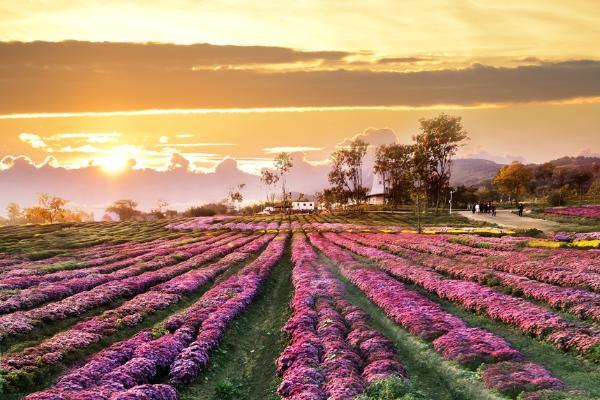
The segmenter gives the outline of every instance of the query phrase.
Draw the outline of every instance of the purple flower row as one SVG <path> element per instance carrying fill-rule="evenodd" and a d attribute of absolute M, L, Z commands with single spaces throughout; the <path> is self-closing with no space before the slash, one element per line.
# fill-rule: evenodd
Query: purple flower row
<path fill-rule="evenodd" d="M 392 243 L 417 251 L 440 255 L 460 258 L 503 271 L 517 274 L 548 283 L 557 284 L 563 286 L 579 286 L 587 289 L 600 290 L 600 252 L 592 250 L 586 251 L 567 249 L 554 249 L 548 256 L 548 251 L 543 249 L 527 248 L 519 250 L 513 249 L 509 251 L 501 249 L 476 248 L 455 243 L 450 243 L 442 237 L 410 234 L 381 235 Z M 504 238 L 500 240 L 508 240 Z"/>
<path fill-rule="evenodd" d="M 485 371 L 508 360 L 515 365 L 522 366 L 526 371 L 530 368 L 537 373 L 542 372 L 551 379 L 556 388 L 561 386 L 561 382 L 553 377 L 540 365 L 524 362 L 522 354 L 502 338 L 482 329 L 469 327 L 460 319 L 442 309 L 440 305 L 409 289 L 403 284 L 388 275 L 383 271 L 365 267 L 337 245 L 317 234 L 310 234 L 311 242 L 338 265 L 342 274 L 358 287 L 393 320 L 406 328 L 409 332 L 426 340 L 433 340 L 433 347 L 445 357 L 468 366 L 486 365 Z M 549 387 L 539 385 L 534 376 L 520 389 L 530 391 Z M 486 386 L 505 392 L 506 388 L 495 380 L 483 378 Z M 336 243 L 345 243 L 346 239 L 335 237 Z"/>
<path fill-rule="evenodd" d="M 62 378 L 53 388 L 26 396 L 28 400 L 50 399 L 54 400 L 95 399 L 101 400 L 128 399 L 172 399 L 177 397 L 174 389 L 168 385 L 155 385 L 149 384 L 168 372 L 172 382 L 181 382 L 190 380 L 206 365 L 209 353 L 218 343 L 230 321 L 249 304 L 260 289 L 269 272 L 282 256 L 285 245 L 285 234 L 280 234 L 267 247 L 260 256 L 236 275 L 231 276 L 208 291 L 197 302 L 180 314 L 185 316 L 177 328 L 155 340 L 141 340 L 130 347 L 128 341 L 124 341 L 100 353 L 82 367 Z M 141 333 L 142 339 L 147 334 Z"/>
<path fill-rule="evenodd" d="M 98 273 L 108 273 L 135 264 L 136 262 L 147 261 L 156 256 L 165 254 L 169 254 L 169 250 L 182 245 L 177 245 L 177 241 L 156 241 L 141 247 L 138 246 L 121 248 L 114 256 L 98 259 L 89 259 L 90 254 L 69 258 L 66 262 L 75 262 L 80 265 L 75 269 L 69 269 L 48 273 L 41 269 L 39 265 L 31 265 L 18 269 L 8 271 L 0 281 L 0 290 L 23 289 L 58 281 L 73 278 L 83 277 L 89 274 Z"/>
<path fill-rule="evenodd" d="M 541 306 L 535 305 L 523 299 L 514 297 L 491 289 L 478 283 L 446 278 L 429 268 L 417 266 L 406 260 L 370 246 L 376 246 L 380 243 L 373 238 L 358 237 L 353 240 L 331 233 L 326 233 L 325 236 L 356 253 L 376 261 L 380 266 L 391 274 L 403 280 L 420 286 L 439 297 L 459 304 L 468 309 L 486 314 L 490 318 L 515 326 L 524 332 L 540 337 L 544 337 L 558 348 L 572 349 L 585 354 L 592 354 L 594 349 L 600 342 L 600 329 L 590 324 L 582 322 L 575 323 L 566 320 L 559 315 Z"/>
<path fill-rule="evenodd" d="M 71 316 L 76 316 L 101 305 L 109 304 L 120 297 L 131 296 L 144 292 L 150 287 L 168 280 L 192 269 L 205 262 L 228 253 L 251 240 L 254 237 L 241 235 L 224 238 L 212 244 L 195 249 L 195 254 L 185 261 L 172 265 L 178 261 L 172 258 L 167 258 L 157 262 L 154 269 L 159 270 L 147 272 L 121 280 L 113 281 L 97 286 L 90 290 L 78 293 L 59 301 L 47 304 L 41 307 L 26 311 L 18 311 L 11 314 L 0 316 L 0 341 L 9 336 L 17 334 L 25 334 L 32 331 L 37 325 L 67 318 Z"/>
<path fill-rule="evenodd" d="M 146 316 L 180 301 L 183 296 L 192 293 L 235 263 L 242 262 L 261 249 L 272 239 L 275 235 L 263 235 L 212 264 L 198 269 L 194 269 L 156 286 L 124 303 L 115 309 L 108 310 L 100 315 L 79 323 L 68 330 L 62 332 L 36 346 L 28 348 L 21 352 L 12 354 L 2 360 L 2 364 L 8 371 L 21 370 L 30 372 L 34 369 L 43 368 L 48 362 L 61 360 L 65 355 L 76 350 L 80 350 L 99 340 L 104 336 L 112 334 L 124 327 L 130 327 L 139 323 Z"/>
<path fill-rule="evenodd" d="M 594 205 L 595 206 L 573 207 L 547 208 L 544 211 L 545 213 L 563 216 L 580 217 L 587 218 L 600 219 L 600 206 Z"/>
<path fill-rule="evenodd" d="M 104 266 L 91 268 L 86 270 L 65 271 L 57 272 L 53 278 L 41 285 L 22 290 L 16 294 L 6 297 L 0 301 L 0 314 L 5 314 L 19 310 L 26 310 L 47 302 L 59 300 L 108 282 L 119 280 L 141 274 L 141 273 L 177 263 L 179 259 L 193 256 L 205 250 L 207 245 L 223 239 L 224 236 L 210 239 L 202 242 L 190 244 L 178 247 L 161 247 L 139 256 Z M 38 281 L 43 282 L 48 276 L 18 277 L 21 282 L 30 281 Z M 176 253 L 179 257 L 165 257 Z M 60 275 L 60 281 L 56 275 Z M 148 261 L 155 259 L 152 263 Z"/>
<path fill-rule="evenodd" d="M 491 269 L 475 262 L 459 261 L 448 256 L 442 257 L 422 253 L 410 249 L 402 243 L 390 240 L 388 235 L 373 234 L 375 235 L 362 235 L 362 237 L 372 239 L 382 247 L 438 271 L 454 277 L 479 282 L 483 284 L 500 284 L 527 297 L 543 302 L 553 307 L 566 310 L 582 318 L 589 318 L 600 322 L 600 294 L 587 291 L 582 289 L 563 287 L 540 282 L 521 276 Z M 358 237 L 350 234 L 344 236 L 349 238 Z"/>
<path fill-rule="evenodd" d="M 278 372 L 283 378 L 278 390 L 281 396 L 288 399 L 351 399 L 363 392 L 365 383 L 392 376 L 406 376 L 406 372 L 397 359 L 393 345 L 379 333 L 369 328 L 367 315 L 344 299 L 344 287 L 327 267 L 320 263 L 315 252 L 307 242 L 303 234 L 295 234 L 292 245 L 292 257 L 294 262 L 293 281 L 295 292 L 291 305 L 293 313 L 283 329 L 291 338 L 291 343 L 282 353 L 277 362 Z"/>

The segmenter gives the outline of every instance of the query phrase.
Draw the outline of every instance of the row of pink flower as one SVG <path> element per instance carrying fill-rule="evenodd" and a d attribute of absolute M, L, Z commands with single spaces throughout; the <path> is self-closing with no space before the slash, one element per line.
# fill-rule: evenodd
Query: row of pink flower
<path fill-rule="evenodd" d="M 270 271 L 281 258 L 285 244 L 285 234 L 280 234 L 271 242 L 260 256 L 237 274 L 231 276 L 208 291 L 195 303 L 181 313 L 173 317 L 167 325 L 172 331 L 152 341 L 147 333 L 140 333 L 135 337 L 112 346 L 108 349 L 99 353 L 83 366 L 63 377 L 50 389 L 27 396 L 27 400 L 131 399 L 176 399 L 175 389 L 168 385 L 155 385 L 151 383 L 168 373 L 172 382 L 180 383 L 192 380 L 206 366 L 210 352 L 217 346 L 231 320 L 249 304 L 259 291 Z"/>
<path fill-rule="evenodd" d="M 146 292 L 136 296 L 122 304 L 117 308 L 106 311 L 100 315 L 79 323 L 71 328 L 56 335 L 33 347 L 27 348 L 19 353 L 13 353 L 2 359 L 2 366 L 9 371 L 21 370 L 29 372 L 60 360 L 66 355 L 76 350 L 80 350 L 123 328 L 135 326 L 143 320 L 146 316 L 180 302 L 183 296 L 191 294 L 234 264 L 246 260 L 253 254 L 261 250 L 275 235 L 263 235 L 244 245 L 211 265 L 192 270 L 151 288 Z"/>
<path fill-rule="evenodd" d="M 0 269 L 0 278 L 28 275 L 43 274 L 47 273 L 44 268 L 40 268 L 54 263 L 70 261 L 77 262 L 83 259 L 83 267 L 91 267 L 104 264 L 126 258 L 133 255 L 127 254 L 143 250 L 153 249 L 158 246 L 180 241 L 180 239 L 164 240 L 159 239 L 148 242 L 138 243 L 128 242 L 114 245 L 102 244 L 71 252 L 71 256 L 59 256 L 36 261 L 20 260 L 20 262 Z"/>
<path fill-rule="evenodd" d="M 292 278 L 295 289 L 294 297 L 291 304 L 292 314 L 283 330 L 291 337 L 291 343 L 282 353 L 277 361 L 278 372 L 283 378 L 277 392 L 285 399 L 330 399 L 334 400 L 351 399 L 362 393 L 366 383 L 393 376 L 407 376 L 395 353 L 393 344 L 379 333 L 369 328 L 367 315 L 361 310 L 344 299 L 344 287 L 327 267 L 320 263 L 315 252 L 307 242 L 304 234 L 295 234 L 292 243 L 292 254 L 294 265 Z"/>
<path fill-rule="evenodd" d="M 233 216 L 219 215 L 217 216 L 201 217 L 197 217 L 193 219 L 182 222 L 177 222 L 167 225 L 166 228 L 171 229 L 177 230 L 194 229 L 203 229 L 198 227 L 208 226 L 217 223 L 237 218 Z"/>
<path fill-rule="evenodd" d="M 391 242 L 413 250 L 443 256 L 455 257 L 460 260 L 487 266 L 494 269 L 527 277 L 543 282 L 564 286 L 573 286 L 600 291 L 600 251 L 592 250 L 585 251 L 566 249 L 553 249 L 549 255 L 547 250 L 530 248 L 508 251 L 483 248 L 475 248 L 455 243 L 450 243 L 442 237 L 411 234 L 392 234 L 384 236 Z"/>
<path fill-rule="evenodd" d="M 424 253 L 413 250 L 402 241 L 399 241 L 391 235 L 375 234 L 362 234 L 363 238 L 372 238 L 383 248 L 408 258 L 416 262 L 453 277 L 475 281 L 485 284 L 497 285 L 498 283 L 522 295 L 545 303 L 553 307 L 566 310 L 582 318 L 589 318 L 600 322 L 600 294 L 595 293 L 580 289 L 558 286 L 537 281 L 518 275 L 494 270 L 486 267 L 478 260 L 469 263 L 464 260 L 460 261 L 452 258 L 430 255 L 431 252 Z M 353 234 L 348 234 L 347 238 L 358 238 Z"/>
<path fill-rule="evenodd" d="M 155 270 L 120 280 L 111 281 L 95 287 L 90 290 L 81 292 L 59 301 L 46 304 L 40 307 L 25 311 L 20 311 L 0 316 L 0 342 L 8 336 L 28 333 L 34 330 L 38 324 L 61 320 L 73 316 L 79 315 L 96 307 L 109 304 L 121 297 L 132 296 L 144 292 L 150 287 L 163 282 L 188 271 L 207 261 L 227 254 L 234 249 L 252 240 L 252 236 L 234 235 L 194 250 L 192 254 L 184 255 L 188 260 L 178 263 L 174 258 L 166 258 L 158 261 Z"/>
<path fill-rule="evenodd" d="M 504 392 L 518 392 L 561 387 L 562 383 L 541 366 L 533 363 L 525 362 L 522 354 L 502 338 L 482 329 L 469 327 L 459 318 L 443 310 L 440 305 L 409 289 L 403 284 L 388 275 L 383 271 L 365 267 L 345 251 L 332 242 L 318 234 L 314 233 L 309 235 L 311 242 L 338 265 L 342 274 L 358 287 L 394 321 L 406 328 L 410 333 L 426 340 L 433 340 L 433 347 L 446 358 L 467 366 L 475 367 L 481 364 L 487 365 L 482 374 L 486 386 Z M 498 379 L 495 370 L 511 365 L 517 365 L 513 373 Z M 536 374 L 524 375 L 521 371 L 532 371 Z M 508 386 L 504 384 L 504 380 L 511 382 Z"/>
<path fill-rule="evenodd" d="M 375 261 L 383 268 L 391 274 L 403 280 L 419 286 L 443 299 L 457 303 L 468 309 L 485 314 L 491 318 L 516 327 L 526 333 L 545 338 L 559 348 L 571 349 L 594 357 L 594 349 L 600 344 L 600 329 L 591 324 L 583 322 L 571 322 L 544 307 L 533 304 L 526 300 L 508 295 L 491 289 L 476 282 L 465 281 L 446 278 L 428 267 L 418 266 L 406 260 L 376 248 L 380 243 L 374 238 L 351 238 L 331 233 L 325 233 L 326 237 L 346 247 L 352 251 Z"/>
<path fill-rule="evenodd" d="M 208 240 L 179 247 L 160 247 L 144 254 L 130 259 L 117 262 L 106 266 L 89 268 L 88 270 L 72 271 L 62 271 L 52 275 L 61 275 L 62 281 L 55 276 L 48 282 L 22 290 L 17 293 L 4 295 L 0 301 L 0 314 L 5 314 L 19 310 L 26 310 L 47 302 L 59 300 L 90 289 L 102 284 L 138 275 L 144 272 L 153 270 L 175 263 L 182 258 L 188 257 L 201 253 L 208 245 L 223 238 L 216 237 Z M 37 280 L 44 281 L 44 276 L 35 276 L 30 278 L 21 276 L 18 281 Z M 176 253 L 179 257 L 165 257 Z"/>
<path fill-rule="evenodd" d="M 550 214 L 565 216 L 581 217 L 588 218 L 600 219 L 600 205 L 592 205 L 594 206 L 572 207 L 548 208 L 544 210 L 545 213 Z"/>
<path fill-rule="evenodd" d="M 88 273 L 104 272 L 103 266 L 108 266 L 107 271 L 111 272 L 110 267 L 114 265 L 118 268 L 121 263 L 127 263 L 154 250 L 173 247 L 176 241 L 153 241 L 142 245 L 131 243 L 127 246 L 122 247 L 109 256 L 97 258 L 93 258 L 91 254 L 74 256 L 67 259 L 61 260 L 61 262 L 72 262 L 78 264 L 76 269 L 71 269 L 54 272 L 49 272 L 44 268 L 39 268 L 42 266 L 52 265 L 54 263 L 34 264 L 31 262 L 22 265 L 18 268 L 11 269 L 6 271 L 0 275 L 0 290 L 20 289 L 37 285 L 42 283 L 58 281 L 72 277 L 78 277 Z"/>

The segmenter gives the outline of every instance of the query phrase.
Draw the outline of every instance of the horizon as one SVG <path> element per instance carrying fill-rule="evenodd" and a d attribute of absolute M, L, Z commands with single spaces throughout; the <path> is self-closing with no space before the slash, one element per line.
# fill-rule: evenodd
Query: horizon
<path fill-rule="evenodd" d="M 549 4 L 535 0 L 497 4 L 489 2 L 411 2 L 400 7 L 393 2 L 306 2 L 299 4 L 239 2 L 234 9 L 228 2 L 198 3 L 182 1 L 168 3 L 110 2 L 96 3 L 63 1 L 44 6 L 8 2 L 0 3 L 0 91 L 9 95 L 0 97 L 0 214 L 10 200 L 31 205 L 40 191 L 70 199 L 73 205 L 87 210 L 95 209 L 109 197 L 138 199 L 145 209 L 164 196 L 176 208 L 225 198 L 229 187 L 247 182 L 246 201 L 258 201 L 264 197 L 256 177 L 261 169 L 272 167 L 272 159 L 279 151 L 293 152 L 296 165 L 291 190 L 311 194 L 325 185 L 330 154 L 350 138 L 363 137 L 371 146 L 366 165 L 370 168 L 375 145 L 409 142 L 418 129 L 419 118 L 430 118 L 442 113 L 460 117 L 470 137 L 455 158 L 477 158 L 502 163 L 516 161 L 538 164 L 566 156 L 600 156 L 600 51 L 596 40 L 600 35 L 600 5 L 582 1 Z M 101 27 L 111 21 L 111 29 Z"/>

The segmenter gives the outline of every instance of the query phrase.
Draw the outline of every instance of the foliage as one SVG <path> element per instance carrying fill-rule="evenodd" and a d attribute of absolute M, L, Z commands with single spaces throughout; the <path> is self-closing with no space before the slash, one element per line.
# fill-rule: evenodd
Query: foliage
<path fill-rule="evenodd" d="M 113 212 L 120 216 L 119 217 L 121 221 L 125 221 L 133 219 L 137 216 L 141 214 L 141 212 L 135 208 L 139 205 L 134 200 L 122 199 L 114 202 L 108 207 L 106 209 L 107 212 Z"/>
<path fill-rule="evenodd" d="M 366 153 L 368 145 L 363 141 L 359 139 L 352 140 L 349 146 L 340 149 L 331 154 L 332 168 L 328 175 L 328 179 L 333 188 L 331 193 L 335 193 L 339 204 L 344 204 L 349 201 L 354 205 L 358 205 L 364 202 L 367 190 L 363 185 L 363 176 L 362 171 L 363 159 Z"/>
<path fill-rule="evenodd" d="M 210 203 L 200 206 L 193 206 L 188 209 L 184 212 L 184 216 L 189 217 L 214 216 L 213 215 L 227 214 L 228 210 L 227 206 L 222 203 Z"/>
<path fill-rule="evenodd" d="M 412 379 L 408 380 L 404 380 L 398 377 L 389 378 L 377 381 L 367 387 L 365 393 L 357 398 L 356 400 L 420 400 L 431 399 L 423 391 L 418 388 L 416 380 Z"/>
<path fill-rule="evenodd" d="M 510 199 L 516 203 L 530 192 L 531 181 L 533 177 L 532 171 L 521 163 L 517 161 L 515 161 L 510 164 L 502 167 L 494 178 L 493 181 L 493 185 L 497 188 L 499 192 L 510 197 Z"/>
<path fill-rule="evenodd" d="M 438 209 L 442 199 L 442 194 L 446 192 L 449 184 L 452 159 L 462 142 L 468 138 L 468 134 L 464 129 L 461 122 L 461 117 L 453 117 L 442 113 L 438 117 L 420 120 L 420 133 L 414 136 L 414 157 L 415 171 L 426 185 L 428 195 Z"/>
<path fill-rule="evenodd" d="M 394 206 L 405 203 L 410 200 L 410 189 L 413 183 L 413 145 L 391 144 L 378 147 L 376 154 L 374 169 L 375 173 L 380 174 L 383 180 L 384 187 L 384 191 L 389 200 Z"/>

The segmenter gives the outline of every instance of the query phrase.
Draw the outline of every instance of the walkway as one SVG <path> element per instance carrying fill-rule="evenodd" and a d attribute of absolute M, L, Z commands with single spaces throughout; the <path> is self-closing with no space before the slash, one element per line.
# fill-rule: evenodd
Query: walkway
<path fill-rule="evenodd" d="M 530 229 L 534 228 L 546 232 L 561 231 L 561 225 L 556 222 L 540 219 L 528 217 L 520 217 L 512 212 L 511 210 L 498 210 L 496 215 L 494 218 L 491 214 L 481 213 L 476 213 L 474 214 L 470 211 L 458 211 L 459 214 L 473 220 L 494 223 L 504 227 L 519 229 Z"/>

